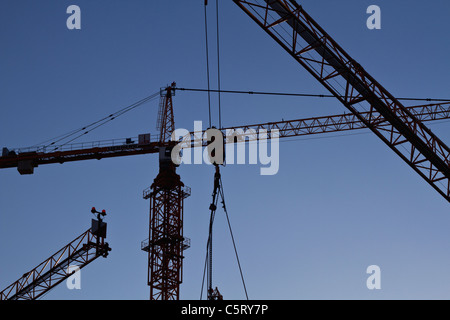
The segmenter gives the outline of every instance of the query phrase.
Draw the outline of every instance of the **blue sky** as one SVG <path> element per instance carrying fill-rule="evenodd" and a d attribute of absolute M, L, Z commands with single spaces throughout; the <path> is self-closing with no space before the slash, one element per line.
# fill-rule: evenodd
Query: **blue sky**
<path fill-rule="evenodd" d="M 450 299 L 450 216 L 447 202 L 372 133 L 365 132 L 356 135 L 309 137 L 280 142 L 280 170 L 275 176 L 260 176 L 258 165 L 231 165 L 221 169 L 225 195 L 250 299 Z M 0 146 L 12 148 L 29 146 L 89 124 L 153 93 L 174 81 L 181 87 L 206 88 L 206 80 L 203 1 L 158 0 L 107 1 L 5 0 L 0 2 Z M 0 288 L 4 288 L 86 230 L 90 224 L 92 206 L 107 210 L 108 240 L 113 250 L 107 259 L 99 259 L 82 270 L 82 290 L 68 290 L 63 283 L 47 295 L 46 299 L 148 299 L 147 272 L 147 255 L 140 250 L 140 242 L 148 237 L 149 202 L 142 199 L 142 190 L 150 186 L 158 171 L 157 155 L 145 155 L 40 166 L 32 176 L 20 176 L 15 169 L 0 170 Z M 342 47 L 395 96 L 448 98 L 450 3 L 438 0 L 429 1 L 301 0 L 300 4 Z M 317 93 L 327 94 L 323 88 L 231 1 L 221 1 L 221 84 L 223 89 Z M 214 170 L 208 165 L 186 165 L 177 169 L 184 183 L 192 188 L 192 196 L 185 201 L 185 236 L 191 238 L 191 247 L 185 254 L 181 299 L 198 299 L 200 294 Z M 231 126 L 342 113 L 346 109 L 333 99 L 222 95 L 222 125 Z M 226 299 L 241 299 L 245 297 L 223 211 L 219 210 L 215 219 L 214 258 L 214 282 Z M 87 135 L 83 141 L 133 137 L 146 132 L 156 133 L 157 101 L 153 101 Z M 192 130 L 195 120 L 208 121 L 207 95 L 202 93 L 177 92 L 174 102 L 176 127 Z M 209 5 L 212 87 L 216 87 L 214 4 Z M 372 4 L 378 4 L 382 11 L 382 30 L 368 30 L 366 8 Z M 82 15 L 82 30 L 68 30 L 66 8 L 72 4 L 80 5 Z M 374 264 L 381 268 L 381 290 L 368 290 L 366 268 Z M 448 145 L 450 136 L 448 121 L 428 126 Z M 217 95 L 212 95 L 213 121 L 217 126 Z"/>

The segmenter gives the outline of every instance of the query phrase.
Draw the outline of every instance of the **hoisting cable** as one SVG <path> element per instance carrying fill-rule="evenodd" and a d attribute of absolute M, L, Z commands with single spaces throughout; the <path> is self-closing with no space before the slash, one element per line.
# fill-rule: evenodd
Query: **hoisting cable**
<path fill-rule="evenodd" d="M 242 270 L 235 241 L 230 222 L 228 212 L 226 207 L 225 200 L 219 166 L 215 163 L 214 187 L 212 196 L 213 200 L 210 206 L 211 214 L 210 218 L 209 233 L 207 244 L 207 251 L 204 268 L 202 286 L 200 298 L 202 300 L 202 296 L 204 284 L 206 270 L 208 269 L 208 273 L 207 278 L 208 284 L 207 292 L 208 290 L 208 300 L 216 300 L 222 298 L 217 288 L 213 291 L 212 284 L 212 246 L 213 228 L 213 224 L 217 207 L 218 198 L 221 197 L 222 206 L 226 215 L 228 225 L 240 273 L 241 278 L 245 293 L 247 301 L 248 299 L 248 295 Z"/>
<path fill-rule="evenodd" d="M 210 89 L 192 88 L 176 88 L 176 90 L 184 91 L 199 92 L 225 93 L 234 94 L 238 94 L 261 95 L 285 96 L 302 97 L 307 97 L 328 98 L 337 98 L 333 95 L 327 94 L 319 94 L 297 93 L 274 92 L 256 91 L 229 90 Z M 417 101 L 438 102 L 450 102 L 450 99 L 434 98 L 413 98 L 401 97 L 396 100 L 411 101 Z M 345 98 L 343 95 L 341 98 Z"/>
<path fill-rule="evenodd" d="M 200 300 L 202 300 L 204 284 L 206 271 L 208 263 L 208 251 L 209 239 L 208 237 L 208 241 L 206 254 L 204 267 L 203 274 L 201 290 L 200 296 Z"/>
<path fill-rule="evenodd" d="M 206 271 L 208 266 L 209 248 L 209 238 L 208 236 L 207 248 L 206 252 L 204 268 L 203 273 L 202 283 L 200 296 L 200 300 L 202 300 L 203 295 L 203 291 L 205 279 Z"/>
<path fill-rule="evenodd" d="M 213 226 L 214 220 L 216 212 L 219 192 L 220 184 L 220 174 L 218 170 L 218 166 L 216 166 L 216 171 L 214 177 L 214 184 L 212 198 L 212 202 L 209 208 L 211 212 L 210 216 L 209 233 L 207 243 L 207 250 L 205 263 L 203 275 L 202 287 L 201 291 L 200 300 L 202 299 L 203 287 L 205 275 L 206 268 L 208 268 L 207 275 L 207 296 L 208 300 L 211 300 L 213 291 L 212 288 L 212 248 Z"/>
<path fill-rule="evenodd" d="M 231 224 L 229 218 L 228 212 L 226 207 L 224 194 L 223 189 L 222 180 L 223 179 L 219 178 L 220 184 L 220 188 L 219 188 L 222 201 L 223 208 L 226 215 L 228 225 L 235 253 L 239 269 L 242 282 L 247 300 L 248 300 L 248 295 L 242 270 L 239 258 L 237 249 L 232 230 Z"/>
<path fill-rule="evenodd" d="M 216 24 L 217 22 L 216 28 L 217 32 L 216 36 L 217 46 L 217 67 L 218 87 L 218 103 L 219 123 L 219 129 L 222 129 L 221 112 L 221 91 L 220 70 L 220 48 L 219 44 L 220 40 L 219 33 L 220 35 L 219 28 L 219 2 L 220 1 L 216 0 Z"/>
<path fill-rule="evenodd" d="M 207 83 L 208 91 L 207 89 L 208 97 L 208 101 L 209 121 L 209 126 L 211 129 L 211 99 L 210 80 L 209 59 L 209 52 L 208 33 L 207 12 L 207 8 L 208 0 L 205 0 L 204 5 L 204 15 L 205 33 L 205 37 L 206 55 L 206 59 L 207 79 Z"/>

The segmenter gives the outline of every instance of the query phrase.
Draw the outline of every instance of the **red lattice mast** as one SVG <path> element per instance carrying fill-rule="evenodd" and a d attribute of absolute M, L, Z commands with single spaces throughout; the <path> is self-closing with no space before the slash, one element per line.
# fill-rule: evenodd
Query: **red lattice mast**
<path fill-rule="evenodd" d="M 150 300 L 179 300 L 180 288 L 182 281 L 182 271 L 183 251 L 189 247 L 189 239 L 183 237 L 183 209 L 184 199 L 190 195 L 190 189 L 185 187 L 176 171 L 176 167 L 173 163 L 171 157 L 172 145 L 169 140 L 174 129 L 174 120 L 172 99 L 175 83 L 165 89 L 165 93 L 161 98 L 159 114 L 160 143 L 159 152 L 159 172 L 150 188 L 144 191 L 144 199 L 150 199 L 149 239 L 143 241 L 141 249 L 148 252 L 148 284 L 150 288 Z"/>

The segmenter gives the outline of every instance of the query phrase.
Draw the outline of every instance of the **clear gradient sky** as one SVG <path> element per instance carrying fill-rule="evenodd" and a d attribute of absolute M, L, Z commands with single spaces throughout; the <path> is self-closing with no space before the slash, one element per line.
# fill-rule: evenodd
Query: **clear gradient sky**
<path fill-rule="evenodd" d="M 366 131 L 355 134 L 304 137 L 280 142 L 280 170 L 275 176 L 260 176 L 259 165 L 230 165 L 222 169 L 225 195 L 250 299 L 450 299 L 450 214 L 448 202 L 433 189 L 372 133 Z M 181 87 L 206 88 L 203 0 L 96 0 L 1 0 L 0 5 L 0 147 L 15 148 L 29 146 L 89 124 L 153 93 L 174 81 Z M 6 287 L 90 227 L 91 206 L 107 210 L 108 238 L 112 251 L 107 259 L 99 259 L 81 271 L 82 290 L 68 290 L 64 283 L 46 295 L 44 299 L 148 299 L 147 272 L 147 254 L 140 250 L 140 242 L 148 237 L 149 202 L 142 199 L 142 190 L 150 186 L 158 171 L 158 160 L 156 154 L 48 165 L 37 167 L 33 176 L 22 176 L 14 169 L 0 170 L 0 289 Z M 424 1 L 350 0 L 299 0 L 305 9 L 342 47 L 395 96 L 449 98 L 450 2 L 441 0 Z M 327 94 L 326 90 L 230 0 L 220 0 L 221 42 L 221 83 L 223 89 L 295 92 Z M 191 247 L 185 254 L 181 299 L 199 299 L 208 232 L 209 215 L 214 169 L 207 165 L 185 165 L 177 169 L 184 183 L 192 188 L 192 196 L 185 201 L 185 236 L 191 238 Z M 222 95 L 222 125 L 231 126 L 342 113 L 346 109 L 333 99 L 229 95 Z M 214 255 L 214 283 L 226 299 L 245 299 L 224 212 L 218 209 L 215 222 Z M 156 133 L 157 100 L 137 109 L 84 137 L 84 141 L 132 137 L 149 132 Z M 195 120 L 208 121 L 207 95 L 203 93 L 177 92 L 174 102 L 176 127 L 192 130 Z M 216 88 L 214 0 L 208 7 L 210 27 L 212 87 Z M 368 30 L 366 8 L 372 4 L 378 4 L 382 11 L 382 30 Z M 68 30 L 66 8 L 73 3 L 81 7 L 82 30 Z M 368 290 L 366 268 L 375 264 L 381 268 L 381 290 Z M 449 121 L 428 126 L 446 143 L 450 143 Z M 212 95 L 213 121 L 217 126 L 217 95 Z"/>

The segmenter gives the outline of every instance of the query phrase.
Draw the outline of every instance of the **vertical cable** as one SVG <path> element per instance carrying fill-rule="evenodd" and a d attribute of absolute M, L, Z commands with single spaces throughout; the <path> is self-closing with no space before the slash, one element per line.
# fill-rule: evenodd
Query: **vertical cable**
<path fill-rule="evenodd" d="M 213 265 L 212 267 L 213 260 L 212 255 L 212 251 L 213 229 L 212 231 L 215 212 L 215 211 L 211 213 L 210 225 L 209 230 L 209 249 L 208 247 L 209 253 L 208 251 L 209 264 L 208 277 L 207 296 L 209 300 L 211 299 L 212 289 L 212 277 Z"/>
<path fill-rule="evenodd" d="M 216 20 L 217 24 L 216 28 L 217 32 L 216 38 L 217 36 L 217 65 L 218 85 L 218 98 L 219 118 L 219 129 L 222 129 L 221 114 L 221 97 L 220 92 L 221 88 L 220 79 L 220 48 L 219 44 L 220 40 L 219 33 L 219 2 L 220 1 L 216 0 Z"/>
<path fill-rule="evenodd" d="M 232 230 L 231 224 L 229 219 L 228 212 L 226 208 L 224 194 L 222 183 L 222 179 L 220 177 L 220 186 L 219 190 L 221 195 L 223 208 L 226 215 L 228 225 L 235 253 L 235 254 L 237 261 L 243 286 L 247 301 L 248 300 L 249 300 L 247 291 L 244 278 L 243 273 L 240 262 L 236 245 Z"/>
<path fill-rule="evenodd" d="M 240 262 L 238 253 L 227 209 L 225 204 L 225 200 L 222 182 L 220 175 L 219 167 L 216 164 L 216 172 L 214 182 L 214 190 L 212 196 L 213 200 L 210 206 L 211 214 L 210 218 L 209 231 L 205 261 L 203 273 L 203 277 L 200 298 L 201 301 L 202 297 L 205 279 L 205 272 L 207 276 L 207 282 L 208 300 L 212 298 L 212 249 L 213 224 L 217 207 L 218 200 L 219 196 L 223 200 L 221 201 L 226 217 L 232 241 L 237 262 L 243 286 L 245 294 L 247 300 L 249 299 L 242 269 Z"/>
<path fill-rule="evenodd" d="M 208 101 L 209 119 L 209 126 L 211 129 L 211 108 L 210 87 L 210 80 L 209 59 L 209 51 L 208 36 L 207 15 L 207 1 L 205 1 L 204 10 L 205 30 L 206 53 L 206 57 L 207 77 L 208 97 Z"/>
<path fill-rule="evenodd" d="M 206 253 L 204 268 L 203 273 L 203 274 L 201 290 L 200 296 L 200 300 L 202 300 L 203 291 L 205 279 L 206 270 L 207 266 L 208 256 L 208 249 Z M 209 244 L 210 243 L 208 243 L 207 248 Z"/>

